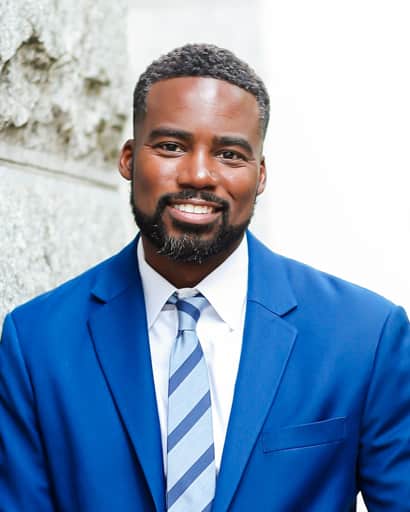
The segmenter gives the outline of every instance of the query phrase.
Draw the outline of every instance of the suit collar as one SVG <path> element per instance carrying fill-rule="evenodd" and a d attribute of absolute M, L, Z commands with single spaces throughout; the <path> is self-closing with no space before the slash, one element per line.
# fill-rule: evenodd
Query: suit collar
<path fill-rule="evenodd" d="M 98 272 L 95 283 L 90 293 L 98 300 L 105 303 L 110 301 L 120 294 L 126 289 L 133 285 L 140 283 L 137 261 L 137 254 L 136 249 L 139 235 L 118 253 L 102 263 L 98 268 Z"/>
<path fill-rule="evenodd" d="M 276 254 L 271 251 L 248 231 L 249 265 L 248 290 L 248 300 L 257 303 L 271 311 L 273 313 L 282 317 L 292 310 L 298 305 L 288 278 L 283 257 Z"/>

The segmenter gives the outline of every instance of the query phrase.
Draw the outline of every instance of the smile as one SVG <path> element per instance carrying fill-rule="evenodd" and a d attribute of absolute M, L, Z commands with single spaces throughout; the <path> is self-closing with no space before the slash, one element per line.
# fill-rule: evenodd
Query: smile
<path fill-rule="evenodd" d="M 221 210 L 220 206 L 212 203 L 207 203 L 203 201 L 199 201 L 191 200 L 191 201 L 171 203 L 168 207 L 168 211 L 171 217 L 175 220 L 189 224 L 210 224 L 217 220 L 221 214 Z"/>
<path fill-rule="evenodd" d="M 214 213 L 214 208 L 210 206 L 200 205 L 196 205 L 188 203 L 184 203 L 186 204 L 174 204 L 173 207 L 174 208 L 180 211 L 189 213 L 200 214 Z"/>

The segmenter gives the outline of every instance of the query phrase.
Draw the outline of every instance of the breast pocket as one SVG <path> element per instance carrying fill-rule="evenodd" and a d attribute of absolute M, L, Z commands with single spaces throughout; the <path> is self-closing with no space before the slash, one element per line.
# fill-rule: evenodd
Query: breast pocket
<path fill-rule="evenodd" d="M 346 417 L 339 417 L 320 421 L 292 426 L 280 428 L 274 431 L 270 431 L 262 433 L 262 443 L 264 452 L 269 452 L 283 450 L 294 449 L 343 441 L 346 436 Z"/>

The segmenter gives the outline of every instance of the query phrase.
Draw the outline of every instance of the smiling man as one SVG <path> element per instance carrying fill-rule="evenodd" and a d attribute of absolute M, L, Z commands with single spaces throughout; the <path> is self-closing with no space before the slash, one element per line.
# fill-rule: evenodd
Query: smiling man
<path fill-rule="evenodd" d="M 377 295 L 269 251 L 247 231 L 257 196 L 264 191 L 266 174 L 262 145 L 269 118 L 269 99 L 263 83 L 248 66 L 229 51 L 210 45 L 186 45 L 154 61 L 139 79 L 134 94 L 134 137 L 123 145 L 119 165 L 121 175 L 131 182 L 131 207 L 141 234 L 123 251 L 57 289 L 16 309 L 6 317 L 0 349 L 0 511 L 14 512 L 78 511 L 83 512 L 173 512 L 246 511 L 305 512 L 354 511 L 357 492 L 362 491 L 369 511 L 410 511 L 410 330 L 405 311 Z"/>

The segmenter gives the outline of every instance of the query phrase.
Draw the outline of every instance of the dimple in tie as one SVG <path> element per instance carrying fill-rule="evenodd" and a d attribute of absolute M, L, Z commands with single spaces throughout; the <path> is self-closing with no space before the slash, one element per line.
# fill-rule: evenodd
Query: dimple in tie
<path fill-rule="evenodd" d="M 211 410 L 211 400 L 207 368 L 202 349 L 197 336 L 196 327 L 201 311 L 205 307 L 206 299 L 200 295 L 179 300 L 174 294 L 168 302 L 175 304 L 178 312 L 178 334 L 171 352 L 168 394 L 167 476 L 167 512 L 211 512 L 215 491 L 216 472 L 215 468 Z"/>

